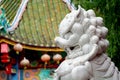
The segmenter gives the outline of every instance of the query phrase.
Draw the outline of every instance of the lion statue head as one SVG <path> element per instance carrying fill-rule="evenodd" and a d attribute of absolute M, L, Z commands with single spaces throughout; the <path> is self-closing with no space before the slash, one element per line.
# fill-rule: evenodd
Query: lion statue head
<path fill-rule="evenodd" d="M 67 53 L 69 58 L 73 58 L 79 56 L 79 55 L 83 55 L 87 54 L 92 50 L 92 46 L 95 44 L 97 44 L 98 48 L 98 50 L 97 54 L 101 54 L 105 52 L 109 44 L 109 42 L 106 38 L 107 32 L 108 34 L 108 29 L 104 26 L 103 22 L 103 18 L 101 17 L 96 17 L 95 13 L 92 9 L 88 10 L 83 9 L 79 5 L 78 10 L 73 10 L 65 16 L 63 20 L 61 22 L 59 26 L 59 32 L 60 36 L 56 37 L 55 40 L 56 43 L 59 47 L 64 49 Z"/>

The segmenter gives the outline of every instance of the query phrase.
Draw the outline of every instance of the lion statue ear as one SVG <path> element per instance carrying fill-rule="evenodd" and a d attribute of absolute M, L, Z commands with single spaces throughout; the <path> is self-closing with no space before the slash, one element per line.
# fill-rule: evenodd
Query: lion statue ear
<path fill-rule="evenodd" d="M 79 5 L 78 4 L 78 8 L 75 18 L 76 16 L 76 21 L 81 23 L 85 16 L 85 14 L 84 16 L 85 10 Z"/>
<path fill-rule="evenodd" d="M 78 5 L 78 8 L 76 18 L 79 18 L 81 13 L 81 9 L 82 9 L 80 5 Z"/>
<path fill-rule="evenodd" d="M 76 14 L 75 17 L 76 21 L 78 21 L 79 22 L 82 15 L 81 16 L 82 12 L 82 9 L 80 5 L 78 5 L 78 10 L 76 10 Z"/>

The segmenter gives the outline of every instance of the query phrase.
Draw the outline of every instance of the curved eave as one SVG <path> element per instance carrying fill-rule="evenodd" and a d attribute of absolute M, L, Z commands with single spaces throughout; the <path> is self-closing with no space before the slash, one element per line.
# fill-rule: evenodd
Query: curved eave
<path fill-rule="evenodd" d="M 43 47 L 30 45 L 25 44 L 21 43 L 24 49 L 34 50 L 39 51 L 52 52 L 63 52 L 63 50 L 57 47 Z M 4 43 L 3 42 L 14 46 L 14 45 L 18 43 L 19 42 L 12 41 L 12 40 L 2 36 L 0 36 L 0 43 Z"/>

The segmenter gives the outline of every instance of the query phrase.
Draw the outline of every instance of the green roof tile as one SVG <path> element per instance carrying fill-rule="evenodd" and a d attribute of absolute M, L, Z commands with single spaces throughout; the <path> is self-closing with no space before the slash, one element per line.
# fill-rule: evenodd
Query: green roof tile
<path fill-rule="evenodd" d="M 54 39 L 58 35 L 58 26 L 62 19 L 68 13 L 68 9 L 67 6 L 62 2 L 62 0 L 29 0 L 28 4 L 27 4 L 27 7 L 26 10 L 23 15 L 22 19 L 21 20 L 19 24 L 19 27 L 18 26 L 13 35 L 9 35 L 8 38 L 11 39 L 11 40 L 14 39 L 14 41 L 19 42 L 25 45 L 31 46 L 48 47 L 52 48 L 52 47 L 57 47 L 55 46 Z M 9 11 L 9 14 L 7 13 L 7 15 L 6 15 L 10 21 L 10 23 L 12 21 L 14 15 L 15 16 L 16 10 L 19 6 L 18 5 L 20 5 L 20 0 L 10 0 L 10 1 L 6 2 L 6 0 L 2 2 L 3 5 L 5 7 L 5 10 L 8 10 Z M 9 5 L 7 5 L 5 6 L 5 4 L 9 4 L 10 1 L 12 2 L 13 6 L 11 5 L 12 7 L 10 9 L 12 8 L 13 9 L 13 11 L 12 10 L 10 11 L 10 10 L 8 10 L 8 7 Z M 12 8 L 12 7 L 14 7 L 14 8 Z M 11 14 L 10 12 L 12 12 Z M 8 34 L 5 34 L 8 35 Z"/>

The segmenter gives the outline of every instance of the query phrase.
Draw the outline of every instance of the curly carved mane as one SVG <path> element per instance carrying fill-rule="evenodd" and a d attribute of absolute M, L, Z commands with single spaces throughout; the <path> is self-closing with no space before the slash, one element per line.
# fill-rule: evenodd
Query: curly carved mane
<path fill-rule="evenodd" d="M 105 52 L 109 44 L 109 42 L 106 38 L 106 37 L 108 30 L 103 24 L 103 18 L 99 17 L 96 17 L 94 11 L 92 10 L 87 10 L 87 11 L 82 8 L 81 9 L 80 5 L 78 10 L 74 10 L 70 13 L 65 16 L 65 17 L 61 22 L 59 27 L 59 31 L 60 37 L 56 37 L 55 40 L 58 46 L 66 50 L 67 53 L 71 53 L 72 54 L 74 51 L 79 52 L 75 50 L 77 50 L 82 51 L 81 55 L 84 54 L 86 54 L 90 52 L 92 48 L 91 46 L 94 44 L 97 44 L 98 46 L 98 50 L 99 48 L 98 53 L 100 54 Z M 73 56 L 73 55 L 70 56 L 74 57 Z M 78 47 L 77 49 L 75 48 Z"/>
<path fill-rule="evenodd" d="M 102 17 L 96 17 L 96 16 L 93 10 L 85 10 L 79 6 L 78 10 L 73 10 L 65 16 L 65 17 L 61 22 L 59 26 L 59 32 L 60 36 L 56 37 L 55 40 L 56 44 L 61 48 L 62 48 L 66 51 L 67 55 L 66 59 L 60 65 L 55 71 L 56 72 L 56 76 L 54 80 L 105 80 L 103 79 L 112 80 L 119 80 L 120 78 L 120 74 L 118 70 L 115 66 L 113 62 L 111 60 L 105 53 L 107 48 L 109 44 L 109 42 L 106 38 L 107 32 L 108 34 L 108 29 L 104 26 Z M 80 73 L 82 74 L 79 74 Z M 62 79 L 59 79 L 60 78 Z"/>

